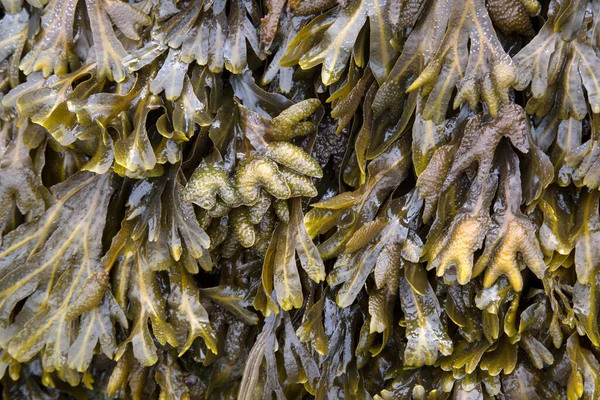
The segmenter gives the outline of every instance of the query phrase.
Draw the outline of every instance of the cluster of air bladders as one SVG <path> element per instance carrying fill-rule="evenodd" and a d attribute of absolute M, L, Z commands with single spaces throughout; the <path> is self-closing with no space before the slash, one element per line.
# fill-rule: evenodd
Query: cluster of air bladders
<path fill-rule="evenodd" d="M 4 398 L 118 397 L 123 398 L 353 399 L 600 399 L 600 395 L 600 2 L 593 0 L 301 0 L 181 0 L 127 1 L 115 0 L 1 0 L 0 39 L 0 373 Z"/>

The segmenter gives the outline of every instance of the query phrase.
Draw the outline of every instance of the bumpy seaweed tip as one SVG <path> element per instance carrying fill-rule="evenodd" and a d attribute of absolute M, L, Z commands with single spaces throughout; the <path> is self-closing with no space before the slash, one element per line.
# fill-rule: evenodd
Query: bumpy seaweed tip
<path fill-rule="evenodd" d="M 600 399 L 600 330 L 598 324 L 600 245 L 600 4 L 590 0 L 264 0 L 154 0 L 2 0 L 0 16 L 0 377 L 3 398 L 10 399 L 378 399 Z"/>

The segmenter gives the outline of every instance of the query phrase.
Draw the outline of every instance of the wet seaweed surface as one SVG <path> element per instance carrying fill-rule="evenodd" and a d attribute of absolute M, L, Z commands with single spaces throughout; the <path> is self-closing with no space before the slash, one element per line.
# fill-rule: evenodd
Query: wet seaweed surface
<path fill-rule="evenodd" d="M 17 0 L 0 0 L 0 375 L 4 399 L 378 399 L 600 399 L 600 1 L 593 0 Z"/>

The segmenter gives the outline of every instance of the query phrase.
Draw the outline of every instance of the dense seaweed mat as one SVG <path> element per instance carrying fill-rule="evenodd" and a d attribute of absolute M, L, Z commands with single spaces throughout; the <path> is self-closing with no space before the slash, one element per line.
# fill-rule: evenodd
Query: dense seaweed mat
<path fill-rule="evenodd" d="M 600 399 L 600 1 L 584 0 L 228 0 L 1 0 L 0 23 L 0 378 L 4 399 L 364 399 Z"/>

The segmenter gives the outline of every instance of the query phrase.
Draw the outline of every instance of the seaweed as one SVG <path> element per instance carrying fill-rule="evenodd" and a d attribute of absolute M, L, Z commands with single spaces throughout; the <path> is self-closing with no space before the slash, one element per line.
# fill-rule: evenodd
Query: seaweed
<path fill-rule="evenodd" d="M 0 5 L 0 375 L 3 398 L 12 399 L 235 399 L 597 399 L 600 395 L 600 4 L 593 0 L 265 0 L 1 0 Z"/>

